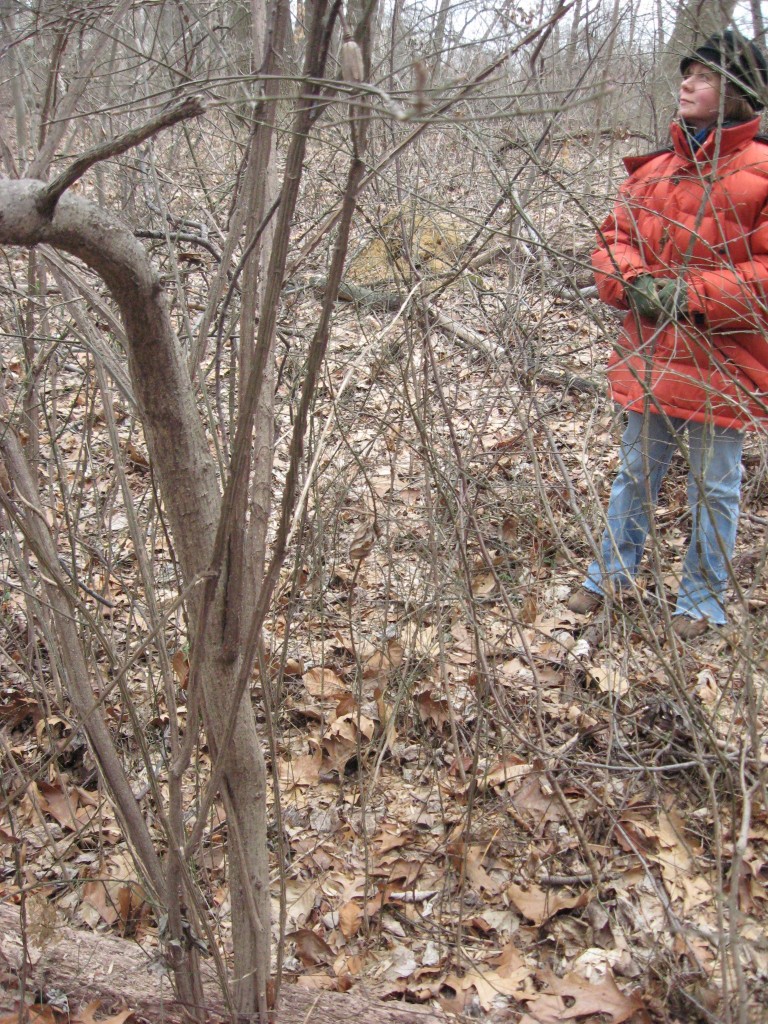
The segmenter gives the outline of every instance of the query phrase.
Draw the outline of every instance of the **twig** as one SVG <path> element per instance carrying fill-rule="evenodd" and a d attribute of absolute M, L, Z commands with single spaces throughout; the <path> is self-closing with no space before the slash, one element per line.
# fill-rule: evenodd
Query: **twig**
<path fill-rule="evenodd" d="M 553 874 L 533 879 L 539 886 L 546 887 L 555 887 L 581 885 L 591 885 L 595 882 L 591 873 L 579 873 L 581 874 L 565 875 Z M 515 880 L 521 883 L 530 883 L 530 879 L 521 875 L 515 877 Z"/>
<path fill-rule="evenodd" d="M 583 829 L 565 796 L 553 771 L 548 769 L 545 772 L 545 777 L 551 786 L 570 824 L 578 839 L 582 854 L 588 867 L 592 883 L 599 888 L 601 884 L 601 874 L 600 867 L 591 849 Z"/>
<path fill-rule="evenodd" d="M 744 742 L 740 766 L 740 777 L 742 801 L 742 811 L 739 832 L 734 844 L 727 899 L 729 915 L 728 920 L 730 932 L 729 946 L 738 995 L 738 1024 L 747 1024 L 748 1003 L 746 982 L 741 957 L 741 931 L 740 880 L 745 856 L 749 842 L 753 800 L 758 784 L 748 785 L 746 779 L 746 756 L 747 744 Z"/>
<path fill-rule="evenodd" d="M 505 350 L 494 342 L 461 325 L 451 318 L 438 310 L 434 305 L 429 304 L 427 308 L 430 316 L 440 328 L 451 333 L 459 340 L 481 351 L 493 360 L 497 360 L 505 355 Z"/>
<path fill-rule="evenodd" d="M 168 234 L 162 231 L 145 229 L 139 229 L 134 231 L 135 237 L 164 241 L 169 237 L 174 241 L 187 243 L 196 245 L 205 249 L 215 258 L 217 262 L 221 262 L 221 254 L 215 246 L 206 238 L 201 235 L 182 231 L 173 231 Z"/>

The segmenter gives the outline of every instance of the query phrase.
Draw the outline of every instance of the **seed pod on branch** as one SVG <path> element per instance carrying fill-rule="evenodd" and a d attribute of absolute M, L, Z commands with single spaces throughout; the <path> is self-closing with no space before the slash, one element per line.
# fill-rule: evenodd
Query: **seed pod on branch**
<path fill-rule="evenodd" d="M 355 84 L 362 83 L 364 79 L 364 68 L 362 52 L 358 44 L 350 36 L 346 36 L 342 44 L 340 54 L 340 61 L 343 81 Z"/>

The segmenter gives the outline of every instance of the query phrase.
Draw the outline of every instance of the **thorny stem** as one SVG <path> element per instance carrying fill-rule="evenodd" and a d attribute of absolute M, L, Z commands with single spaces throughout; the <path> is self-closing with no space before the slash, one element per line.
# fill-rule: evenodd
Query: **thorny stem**
<path fill-rule="evenodd" d="M 568 820 L 578 839 L 580 847 L 594 884 L 596 888 L 601 885 L 601 873 L 600 868 L 591 850 L 590 845 L 582 827 L 563 792 L 555 773 L 550 769 L 546 769 L 545 774 Z M 541 726 L 541 719 L 537 715 L 537 724 L 540 729 L 540 741 L 545 744 L 545 740 Z"/>
<path fill-rule="evenodd" d="M 593 881 L 597 887 L 600 883 L 600 869 L 581 826 L 575 817 L 552 771 L 547 769 L 547 777 L 563 808 L 578 838 L 583 855 Z M 463 485 L 467 484 L 460 447 L 453 428 L 453 421 L 441 386 L 439 373 L 432 348 L 428 344 L 428 349 L 432 362 L 433 379 L 448 427 L 449 434 Z M 473 526 L 487 565 L 500 585 L 492 559 L 484 544 L 482 533 L 469 503 L 461 502 Z M 536 721 L 542 750 L 546 751 L 548 746 L 544 732 L 540 702 L 540 687 L 537 687 L 537 708 Z M 475 646 L 478 657 L 482 664 L 484 657 L 481 638 L 475 620 Z M 465 548 L 459 536 L 459 553 L 463 564 L 466 559 Z M 490 672 L 484 664 L 486 680 L 490 679 Z M 471 586 L 471 574 L 467 566 L 467 580 Z M 517 625 L 517 617 L 513 615 L 513 619 Z M 476 781 L 476 771 L 473 776 L 473 782 Z M 528 663 L 533 665 L 532 657 Z"/>

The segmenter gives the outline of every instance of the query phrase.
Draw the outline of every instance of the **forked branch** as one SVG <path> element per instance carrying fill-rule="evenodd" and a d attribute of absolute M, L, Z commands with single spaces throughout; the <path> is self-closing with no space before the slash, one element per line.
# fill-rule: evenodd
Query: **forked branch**
<path fill-rule="evenodd" d="M 162 111 L 143 125 L 128 131 L 117 137 L 90 149 L 79 157 L 39 193 L 36 203 L 39 214 L 49 220 L 52 218 L 61 195 L 95 164 L 119 155 L 139 145 L 164 129 L 184 120 L 198 116 L 205 111 L 205 103 L 202 96 L 195 94 L 186 97 Z"/>

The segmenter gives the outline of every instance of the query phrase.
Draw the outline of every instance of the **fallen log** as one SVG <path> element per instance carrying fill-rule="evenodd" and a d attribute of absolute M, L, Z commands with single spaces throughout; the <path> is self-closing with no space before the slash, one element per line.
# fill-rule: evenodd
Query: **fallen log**
<path fill-rule="evenodd" d="M 25 980 L 27 1003 L 31 1002 L 35 994 L 56 991 L 66 996 L 72 1018 L 79 1009 L 96 1000 L 100 1000 L 99 1017 L 130 1007 L 137 1019 L 157 1024 L 185 1024 L 184 1006 L 175 1000 L 170 983 L 152 949 L 144 949 L 136 942 L 105 933 L 97 933 L 57 926 L 42 950 L 32 945 Z M 445 1024 L 449 1018 L 441 1012 L 425 1006 L 378 1000 L 359 985 L 346 994 L 305 989 L 297 985 L 283 984 L 275 1024 L 421 1024 Z M 18 908 L 0 905 L 0 1012 L 7 1013 L 17 1009 L 20 994 L 23 954 Z M 207 1018 L 212 1023 L 231 1019 L 211 969 L 203 984 Z"/>

